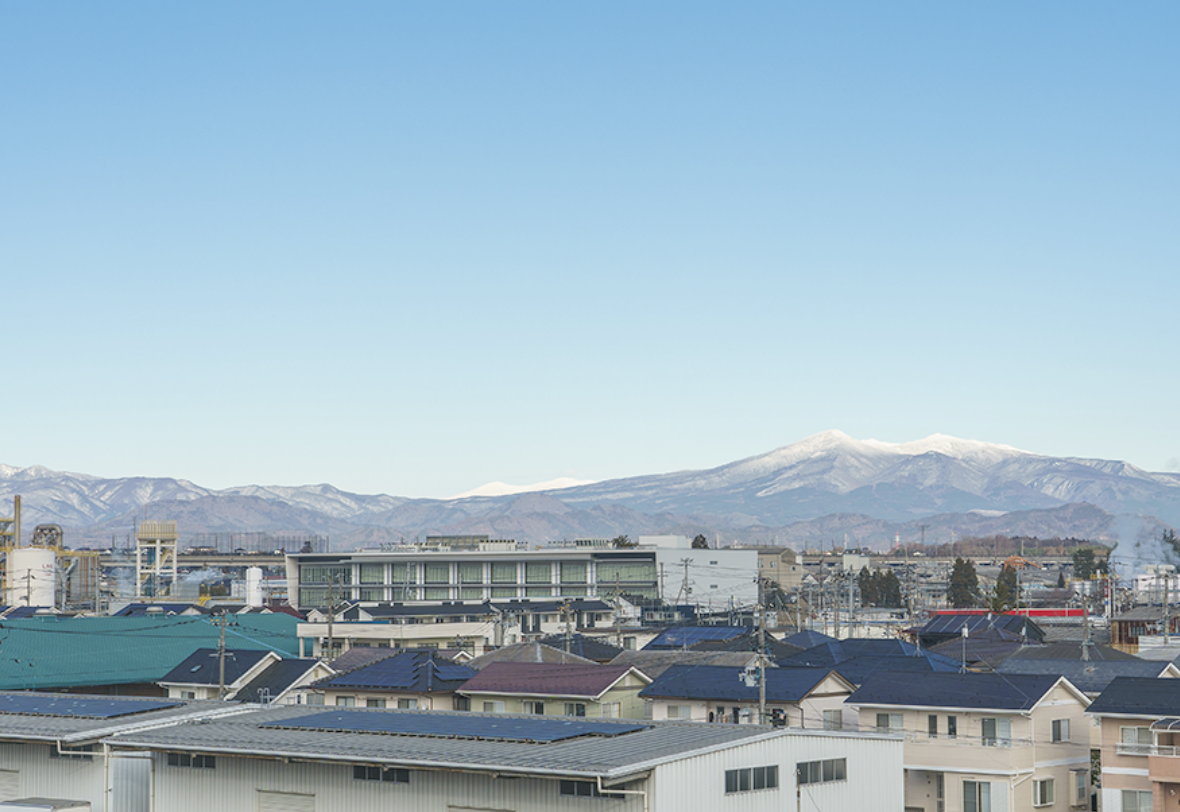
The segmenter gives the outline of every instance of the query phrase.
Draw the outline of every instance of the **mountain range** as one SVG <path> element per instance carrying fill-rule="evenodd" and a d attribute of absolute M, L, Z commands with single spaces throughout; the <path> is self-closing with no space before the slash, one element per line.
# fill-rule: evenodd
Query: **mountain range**
<path fill-rule="evenodd" d="M 767 453 L 713 468 L 627 478 L 526 492 L 497 483 L 492 495 L 468 495 L 451 499 L 423 499 L 349 493 L 326 484 L 301 486 L 243 486 L 213 491 L 181 478 L 104 478 L 97 476 L 0 465 L 0 505 L 21 494 L 26 532 L 39 522 L 63 525 L 69 546 L 109 546 L 112 538 L 126 537 L 138 519 L 176 519 L 182 534 L 296 530 L 330 536 L 334 550 L 366 547 L 432 533 L 485 534 L 536 543 L 569 538 L 663 533 L 704 534 L 721 542 L 774 542 L 811 547 L 850 543 L 883 549 L 899 536 L 904 540 L 946 541 L 955 536 L 1002 534 L 1141 542 L 1180 522 L 1180 473 L 1150 473 L 1124 462 L 1044 456 L 1007 446 L 937 435 L 903 445 L 856 439 L 831 430 Z"/>

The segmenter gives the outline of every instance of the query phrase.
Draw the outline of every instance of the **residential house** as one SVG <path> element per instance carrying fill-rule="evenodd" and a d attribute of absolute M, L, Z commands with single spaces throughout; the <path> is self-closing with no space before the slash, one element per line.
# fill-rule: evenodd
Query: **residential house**
<path fill-rule="evenodd" d="M 1009 812 L 1069 810 L 1089 803 L 1090 740 L 1085 712 L 1090 700 L 1066 679 L 1058 676 L 982 673 L 884 673 L 870 676 L 846 702 L 859 710 L 862 729 L 896 732 L 905 736 L 906 810 L 930 812 Z"/>
<path fill-rule="evenodd" d="M 514 644 L 490 651 L 471 660 L 469 664 L 478 671 L 494 662 L 559 663 L 589 665 L 595 664 L 595 661 L 537 641 Z"/>
<path fill-rule="evenodd" d="M 784 668 L 817 668 L 834 669 L 853 684 L 860 685 L 871 675 L 884 671 L 908 671 L 917 674 L 946 672 L 953 673 L 961 670 L 961 663 L 899 639 L 870 639 L 850 638 L 825 642 L 804 651 L 778 660 L 777 664 Z"/>
<path fill-rule="evenodd" d="M 732 723 L 768 723 L 783 726 L 817 729 L 858 729 L 856 711 L 845 707 L 844 702 L 856 687 L 832 670 L 819 668 L 765 669 L 765 693 L 767 717 L 759 721 L 760 693 L 757 668 L 751 667 L 746 671 L 717 666 L 674 665 L 664 671 L 639 693 L 650 705 L 649 718 Z"/>
<path fill-rule="evenodd" d="M 303 704 L 313 684 L 334 674 L 334 669 L 320 660 L 287 658 L 272 662 L 230 694 L 226 699 L 263 704 Z"/>
<path fill-rule="evenodd" d="M 159 684 L 170 698 L 200 700 L 225 698 L 260 674 L 272 664 L 282 659 L 273 651 L 201 648 L 192 653 L 159 680 Z"/>
<path fill-rule="evenodd" d="M 313 812 L 327 810 L 512 810 L 516 812 L 683 812 L 688 809 L 775 812 L 783 810 L 901 810 L 903 801 L 902 743 L 898 737 L 852 732 L 773 729 L 761 726 L 658 723 L 619 719 L 562 719 L 470 713 L 271 707 L 192 724 L 136 731 L 103 740 L 116 759 L 140 756 L 149 765 L 154 808 L 171 812 Z"/>
<path fill-rule="evenodd" d="M 726 666 L 738 671 L 757 664 L 758 656 L 756 652 L 748 651 L 722 652 L 690 650 L 686 651 L 675 650 L 639 651 L 625 651 L 612 660 L 612 665 L 634 666 L 653 679 L 674 665 L 707 665 Z"/>
<path fill-rule="evenodd" d="M 394 708 L 436 710 L 466 709 L 466 698 L 456 696 L 456 690 L 477 674 L 474 668 L 456 663 L 430 650 L 405 650 L 361 666 L 350 671 L 336 674 L 316 683 L 306 695 L 307 704 L 321 704 L 344 707 Z M 456 706 L 455 699 L 461 699 L 460 707 Z"/>
<path fill-rule="evenodd" d="M 599 718 L 622 718 L 641 719 L 644 715 L 644 704 L 638 693 L 652 681 L 639 669 L 630 666 L 495 662 L 486 666 L 458 689 L 458 693 L 469 698 L 471 710 L 498 713 L 547 714 Z"/>
<path fill-rule="evenodd" d="M 1144 606 L 1135 608 L 1111 618 L 1111 645 L 1124 651 L 1134 653 L 1138 650 L 1140 637 L 1164 635 L 1165 629 L 1164 619 L 1165 615 L 1164 608 L 1160 606 Z M 1172 636 L 1180 636 L 1180 614 L 1168 613 L 1167 633 Z"/>
<path fill-rule="evenodd" d="M 1116 677 L 1090 706 L 1088 713 L 1101 723 L 1101 809 L 1122 812 L 1157 812 L 1176 808 L 1180 797 L 1180 680 L 1136 677 Z"/>
<path fill-rule="evenodd" d="M 1045 632 L 1037 623 L 1026 616 L 1014 613 L 1008 614 L 994 614 L 980 610 L 938 612 L 917 631 L 918 643 L 927 648 L 961 637 L 963 628 L 967 628 L 968 636 L 980 633 L 986 629 L 1001 629 L 1021 637 L 1030 643 L 1039 644 L 1045 640 Z"/>

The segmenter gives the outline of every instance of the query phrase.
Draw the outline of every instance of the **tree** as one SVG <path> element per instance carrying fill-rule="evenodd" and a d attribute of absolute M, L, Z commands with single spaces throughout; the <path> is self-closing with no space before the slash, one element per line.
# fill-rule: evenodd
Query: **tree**
<path fill-rule="evenodd" d="M 1005 565 L 997 578 L 995 588 L 990 602 L 992 611 L 999 613 L 1013 609 L 1019 606 L 1020 597 L 1016 568 Z"/>
<path fill-rule="evenodd" d="M 977 605 L 979 597 L 979 584 L 977 574 L 973 562 L 957 557 L 954 563 L 950 577 L 947 598 L 948 602 L 955 608 L 969 608 Z"/>
<path fill-rule="evenodd" d="M 1178 538 L 1176 533 L 1173 529 L 1169 528 L 1164 530 L 1161 539 L 1162 542 L 1170 547 L 1176 554 L 1180 555 L 1180 538 Z"/>
<path fill-rule="evenodd" d="M 1063 572 L 1059 572 L 1057 583 L 1057 589 L 1063 589 L 1067 586 Z"/>
<path fill-rule="evenodd" d="M 705 534 L 699 534 L 694 537 L 691 546 L 694 549 L 709 549 L 709 544 Z"/>
<path fill-rule="evenodd" d="M 632 540 L 626 535 L 619 535 L 612 539 L 612 546 L 618 548 L 630 548 L 637 547 L 638 543 Z"/>
<path fill-rule="evenodd" d="M 860 590 L 862 606 L 874 606 L 878 605 L 877 580 L 866 565 L 860 572 L 858 576 L 858 585 Z"/>
<path fill-rule="evenodd" d="M 1086 580 L 1090 579 L 1096 572 L 1094 550 L 1091 548 L 1080 548 L 1073 551 L 1071 555 L 1074 571 L 1075 578 Z"/>
<path fill-rule="evenodd" d="M 892 568 L 877 572 L 877 581 L 878 605 L 887 608 L 900 608 L 902 604 L 902 593 L 900 581 Z"/>

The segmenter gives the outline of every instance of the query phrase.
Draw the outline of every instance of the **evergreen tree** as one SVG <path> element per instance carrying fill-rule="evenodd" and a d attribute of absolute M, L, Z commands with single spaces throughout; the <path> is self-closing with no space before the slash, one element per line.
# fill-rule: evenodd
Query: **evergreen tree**
<path fill-rule="evenodd" d="M 979 584 L 977 575 L 974 565 L 971 561 L 958 557 L 953 566 L 949 581 L 947 600 L 955 608 L 969 608 L 977 605 L 979 597 Z"/>
<path fill-rule="evenodd" d="M 702 534 L 698 534 L 692 541 L 691 547 L 694 549 L 708 549 L 709 545 L 706 536 Z"/>
<path fill-rule="evenodd" d="M 878 580 L 877 589 L 879 606 L 891 608 L 900 608 L 902 604 L 902 593 L 900 581 L 891 568 L 878 572 Z"/>
<path fill-rule="evenodd" d="M 626 535 L 620 535 L 612 539 L 612 545 L 616 548 L 632 548 L 638 546 L 637 542 L 633 541 Z"/>
<path fill-rule="evenodd" d="M 867 566 L 860 571 L 858 578 L 858 584 L 861 595 L 861 605 L 866 607 L 878 605 L 878 599 L 877 580 L 874 573 L 870 572 Z"/>
<path fill-rule="evenodd" d="M 1063 572 L 1059 572 L 1057 583 L 1057 589 L 1063 589 L 1067 586 Z"/>
<path fill-rule="evenodd" d="M 997 579 L 991 603 L 992 610 L 997 613 L 1011 610 L 1019 606 L 1020 596 L 1016 569 L 1006 565 L 1001 571 Z"/>
<path fill-rule="evenodd" d="M 1073 551 L 1071 555 L 1073 563 L 1075 577 L 1082 580 L 1088 580 L 1096 572 L 1094 550 L 1091 548 L 1080 548 Z"/>

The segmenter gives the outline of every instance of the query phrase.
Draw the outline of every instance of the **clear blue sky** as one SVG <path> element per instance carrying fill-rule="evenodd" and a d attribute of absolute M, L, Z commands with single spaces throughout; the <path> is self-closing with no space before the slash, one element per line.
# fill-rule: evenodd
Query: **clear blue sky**
<path fill-rule="evenodd" d="M 520 484 L 567 476 L 598 479 L 724 464 L 836 427 L 858 438 L 905 442 L 938 432 L 1054 454 L 1124 459 L 1150 470 L 1180 469 L 1180 309 L 1180 5 L 1173 2 L 921 3 L 285 3 L 5 3 L 0 6 L 0 342 L 4 384 L 0 462 L 115 476 L 177 476 L 209 486 L 329 482 L 347 490 L 444 497 L 495 479 Z"/>

